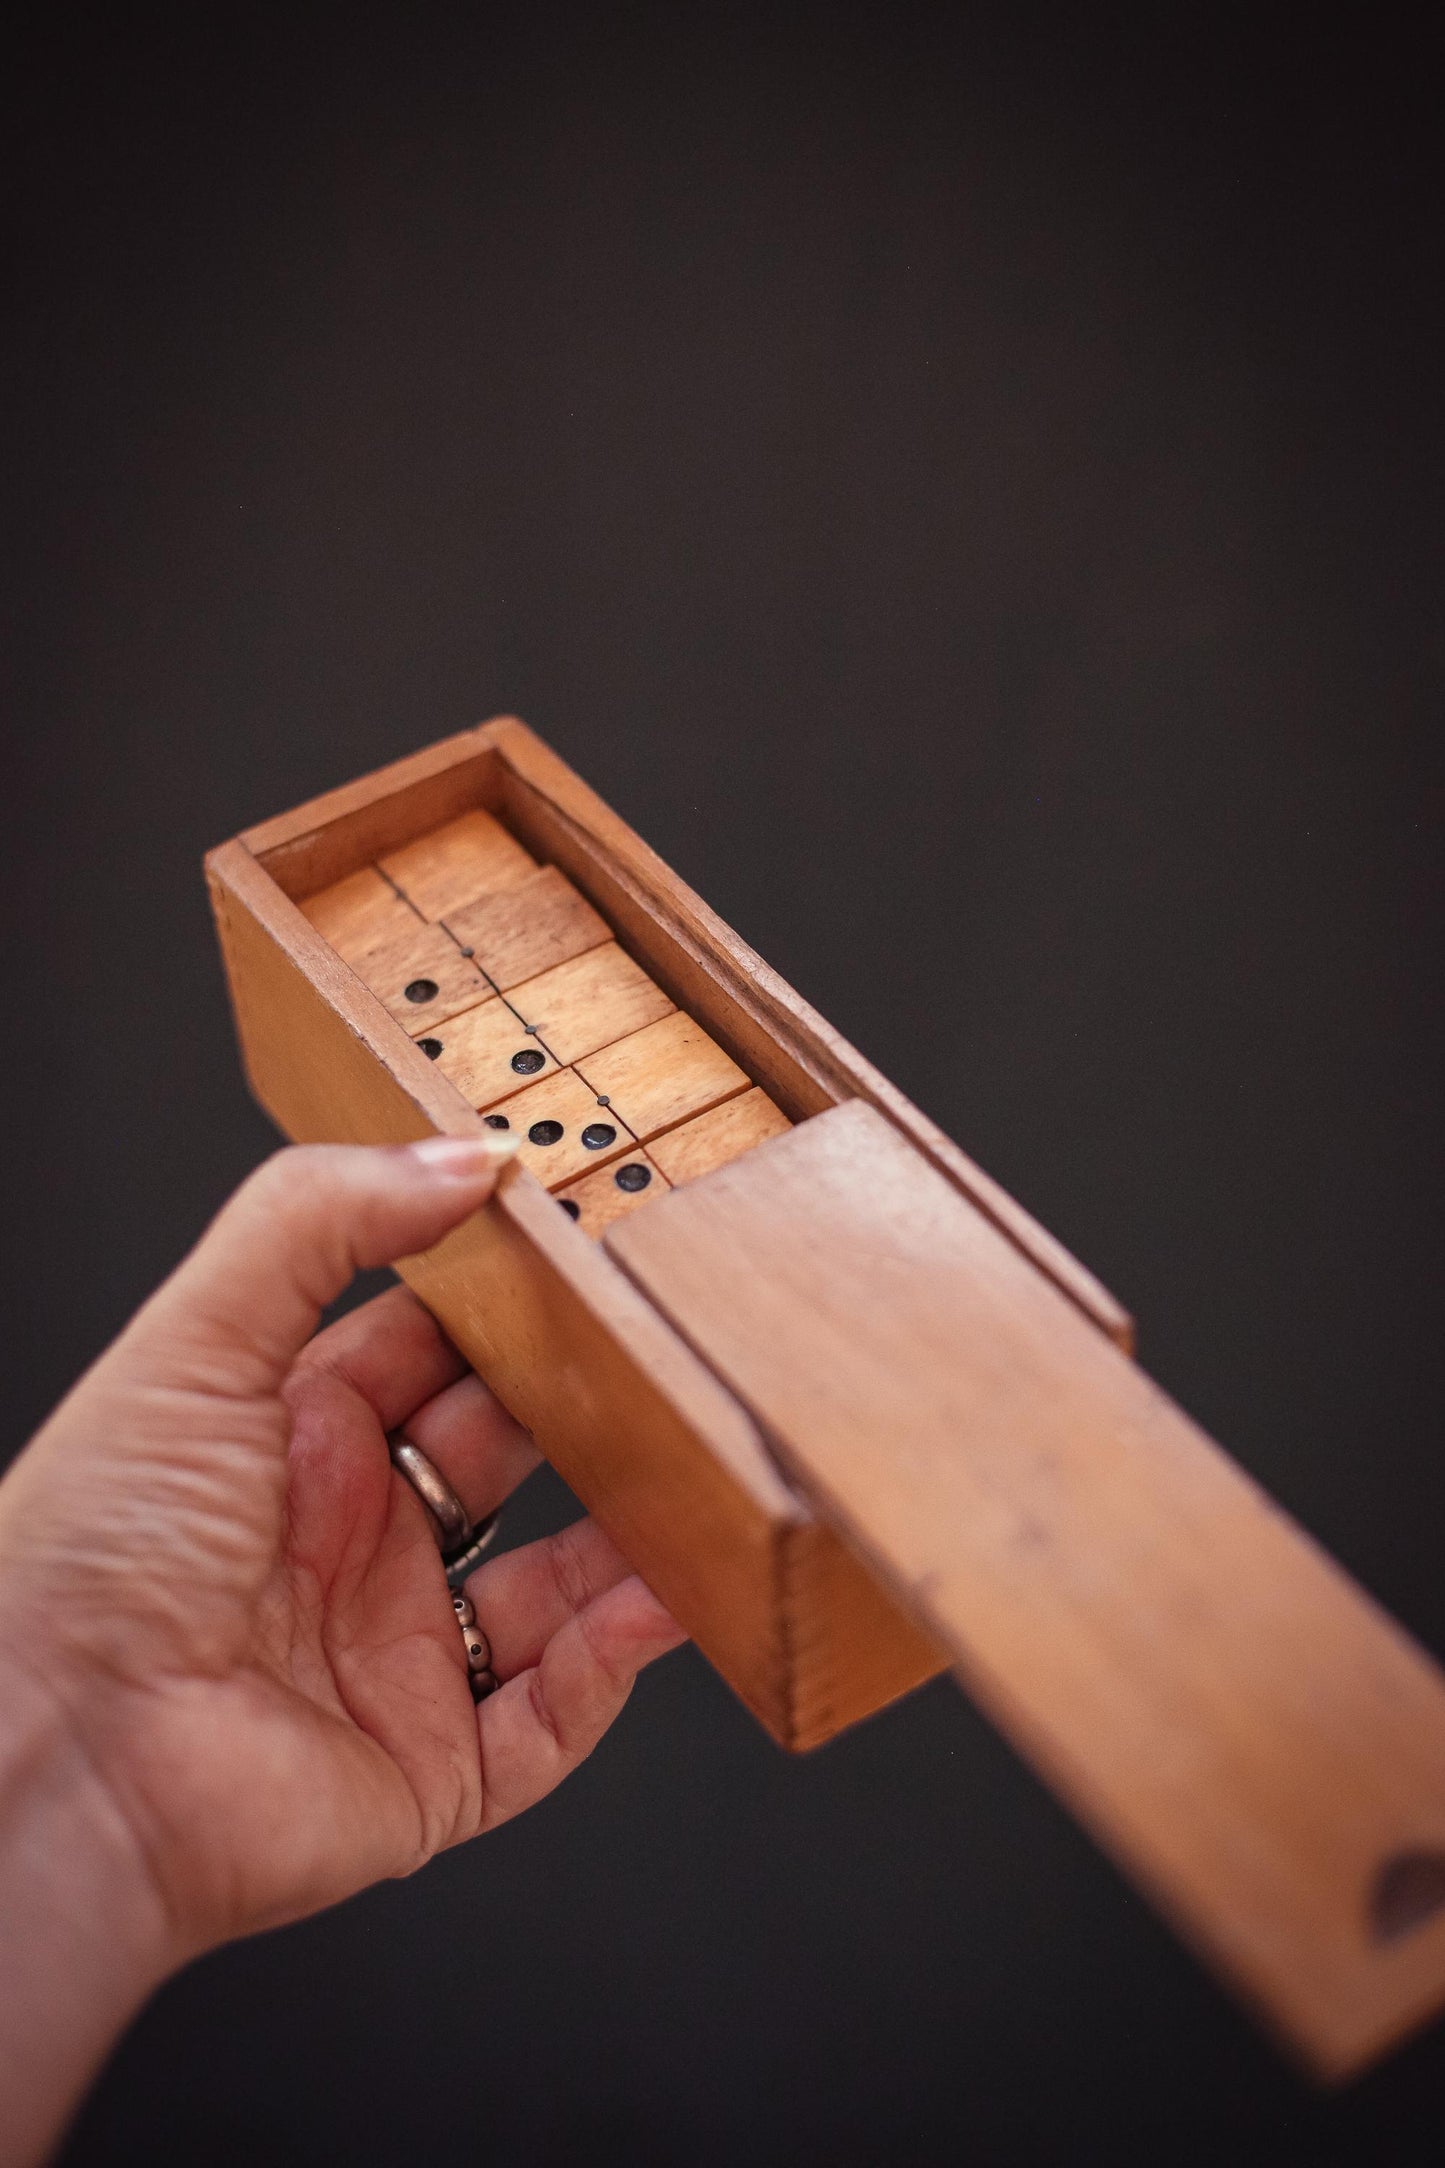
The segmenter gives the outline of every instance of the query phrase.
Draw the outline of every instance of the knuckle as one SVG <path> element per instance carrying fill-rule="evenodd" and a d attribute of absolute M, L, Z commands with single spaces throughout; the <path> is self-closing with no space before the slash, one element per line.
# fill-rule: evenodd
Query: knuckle
<path fill-rule="evenodd" d="M 556 1589 L 568 1613 L 580 1613 L 590 1600 L 592 1592 L 578 1531 L 585 1527 L 585 1522 L 576 1522 L 548 1539 L 548 1564 Z"/>
<path fill-rule="evenodd" d="M 631 1671 L 622 1653 L 615 1644 L 600 1628 L 600 1621 L 595 1610 L 589 1607 L 578 1612 L 576 1622 L 581 1639 L 594 1672 L 613 1692 L 625 1692 L 630 1683 Z"/>
<path fill-rule="evenodd" d="M 314 1146 L 287 1146 L 270 1154 L 252 1174 L 245 1187 L 254 1193 L 288 1195 L 293 1194 L 297 1186 L 313 1179 L 321 1148 Z"/>
<path fill-rule="evenodd" d="M 262 1289 L 279 1305 L 299 1296 L 319 1310 L 350 1281 L 354 1268 L 351 1261 L 351 1215 L 340 1209 L 336 1166 L 327 1162 L 335 1148 L 309 1146 L 289 1148 L 273 1154 L 254 1170 L 223 1206 L 197 1247 L 203 1274 L 208 1264 L 213 1279 L 223 1259 L 245 1274 L 250 1310 L 265 1310 Z M 227 1315 L 249 1336 L 251 1328 L 245 1317 L 237 1318 L 231 1296 L 219 1281 L 211 1291 Z"/>
<path fill-rule="evenodd" d="M 273 1153 L 248 1177 L 236 1194 L 234 1205 L 247 1217 L 285 1225 L 303 1217 L 328 1186 L 324 1173 L 324 1147 L 296 1146 Z"/>
<path fill-rule="evenodd" d="M 534 1669 L 526 1676 L 526 1687 L 531 1713 L 536 1724 L 560 1757 L 569 1758 L 569 1750 L 554 1710 L 546 1693 L 540 1669 Z"/>

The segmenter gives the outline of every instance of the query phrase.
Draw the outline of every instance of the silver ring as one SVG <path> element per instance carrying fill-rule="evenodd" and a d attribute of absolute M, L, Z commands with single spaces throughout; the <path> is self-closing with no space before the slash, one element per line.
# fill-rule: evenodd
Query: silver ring
<path fill-rule="evenodd" d="M 456 1492 L 421 1449 L 399 1430 L 388 1437 L 388 1446 L 392 1463 L 408 1482 L 427 1509 L 442 1555 L 450 1554 L 468 1542 L 473 1524 Z"/>

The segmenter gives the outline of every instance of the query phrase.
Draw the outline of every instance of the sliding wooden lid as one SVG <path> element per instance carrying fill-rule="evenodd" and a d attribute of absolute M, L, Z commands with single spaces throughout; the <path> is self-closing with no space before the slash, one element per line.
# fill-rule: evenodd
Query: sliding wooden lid
<path fill-rule="evenodd" d="M 963 1683 L 1130 1873 L 1317 2071 L 1336 2076 L 1360 2064 L 1445 1996 L 1445 1678 L 1368 1597 L 876 1111 L 856 1100 L 822 1114 L 611 1229 L 609 1251 L 752 1412 L 787 1472 L 951 1657 Z"/>

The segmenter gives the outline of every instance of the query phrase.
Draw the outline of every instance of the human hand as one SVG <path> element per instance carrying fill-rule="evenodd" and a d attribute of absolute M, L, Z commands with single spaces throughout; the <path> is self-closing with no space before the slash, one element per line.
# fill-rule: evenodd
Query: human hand
<path fill-rule="evenodd" d="M 499 1823 L 542 1797 L 586 1755 L 621 1708 L 639 1668 L 684 1637 L 592 1522 L 483 1564 L 468 1583 L 501 1687 L 474 1707 L 450 1595 L 424 1508 L 389 1462 L 385 1433 L 401 1425 L 447 1477 L 475 1518 L 493 1509 L 536 1463 L 535 1449 L 405 1289 L 392 1290 L 311 1339 L 320 1311 L 361 1270 L 428 1247 L 492 1193 L 506 1151 L 485 1138 L 389 1149 L 315 1147 L 278 1154 L 240 1189 L 194 1251 L 65 1400 L 0 1485 L 0 1667 L 22 1686 L 29 1736 L 50 1726 L 75 1777 L 70 1850 L 98 1845 L 109 1875 L 133 1876 L 126 1919 L 156 1977 L 214 1942 L 305 1914 Z"/>

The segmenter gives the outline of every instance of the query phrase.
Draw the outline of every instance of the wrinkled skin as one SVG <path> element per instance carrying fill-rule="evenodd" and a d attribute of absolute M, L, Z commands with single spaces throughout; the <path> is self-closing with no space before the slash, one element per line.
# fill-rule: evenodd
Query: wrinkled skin
<path fill-rule="evenodd" d="M 504 1163 L 484 1139 L 468 1150 L 310 1148 L 278 1155 L 244 1185 L 190 1257 L 65 1400 L 0 1485 L 0 1667 L 13 1711 L 11 1753 L 0 1769 L 0 1916 L 6 1885 L 6 1827 L 28 1862 L 19 1933 L 45 1933 L 46 1831 L 67 1831 L 55 1944 L 86 1929 L 77 1891 L 96 1883 L 84 1916 L 118 1907 L 108 1943 L 135 1974 L 131 2002 L 188 1956 L 229 1937 L 300 1916 L 491 1827 L 541 1798 L 585 1756 L 623 1705 L 638 1668 L 682 1638 L 672 1620 L 590 1522 L 484 1564 L 468 1584 L 502 1686 L 477 1707 L 428 1517 L 389 1462 L 384 1435 L 401 1425 L 445 1473 L 475 1517 L 498 1505 L 536 1462 L 531 1444 L 404 1289 L 390 1291 L 312 1339 L 319 1311 L 361 1269 L 427 1247 L 489 1196 Z M 100 2051 L 127 2009 L 103 2023 Z"/>

